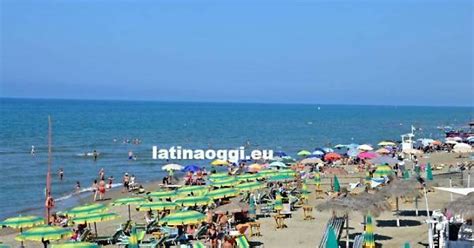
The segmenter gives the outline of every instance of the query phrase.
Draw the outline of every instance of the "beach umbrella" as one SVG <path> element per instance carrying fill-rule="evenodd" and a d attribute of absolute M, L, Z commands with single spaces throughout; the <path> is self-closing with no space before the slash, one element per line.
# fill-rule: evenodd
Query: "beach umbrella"
<path fill-rule="evenodd" d="M 111 204 L 114 206 L 118 206 L 127 205 L 128 207 L 128 212 L 129 220 L 131 220 L 131 209 L 130 205 L 138 205 L 145 201 L 145 199 L 140 197 L 130 197 L 128 198 L 121 198 L 116 200 Z"/>
<path fill-rule="evenodd" d="M 377 154 L 381 154 L 384 155 L 392 153 L 390 152 L 391 151 L 385 148 L 381 148 L 377 150 L 376 151 Z"/>
<path fill-rule="evenodd" d="M 258 171 L 262 170 L 263 166 L 262 168 L 262 165 L 255 163 L 253 164 L 248 166 L 248 171 L 253 172 L 258 172 Z"/>
<path fill-rule="evenodd" d="M 188 165 L 184 167 L 183 171 L 186 172 L 190 172 L 194 173 L 201 170 L 201 167 L 200 167 L 196 165 Z"/>
<path fill-rule="evenodd" d="M 69 229 L 56 226 L 41 225 L 43 226 L 37 226 L 25 231 L 21 234 L 14 238 L 19 241 L 24 241 L 28 240 L 32 241 L 43 242 L 44 247 L 47 247 L 48 241 L 55 240 L 59 240 L 71 236 L 73 232 Z"/>
<path fill-rule="evenodd" d="M 116 219 L 116 218 L 120 216 L 115 213 L 92 213 L 90 214 L 84 215 L 77 217 L 73 217 L 72 222 L 75 224 L 81 224 L 94 223 L 108 221 Z"/>
<path fill-rule="evenodd" d="M 288 155 L 283 151 L 276 151 L 274 154 L 279 157 L 283 157 Z"/>
<path fill-rule="evenodd" d="M 217 179 L 212 181 L 211 184 L 212 186 L 217 187 L 225 187 L 234 186 L 239 182 L 236 177 L 232 176 L 228 176 L 227 178 Z"/>
<path fill-rule="evenodd" d="M 314 180 L 313 178 L 314 183 L 319 190 L 321 183 L 321 177 L 319 172 L 315 172 L 314 175 Z"/>
<path fill-rule="evenodd" d="M 106 205 L 102 204 L 94 203 L 92 204 L 88 204 L 80 206 L 75 207 L 68 211 L 66 211 L 66 213 L 68 216 L 75 217 L 83 215 L 85 215 L 93 213 L 97 213 L 106 211 L 107 209 Z"/>
<path fill-rule="evenodd" d="M 137 211 L 146 211 L 155 210 L 160 211 L 177 209 L 178 207 L 178 205 L 177 204 L 173 202 L 163 201 L 157 201 L 153 202 L 148 202 L 140 204 L 137 208 Z"/>
<path fill-rule="evenodd" d="M 473 152 L 473 150 L 471 146 L 471 145 L 464 143 L 459 143 L 455 145 L 454 144 L 453 151 L 453 152 L 458 153 L 468 153 Z"/>
<path fill-rule="evenodd" d="M 432 181 L 433 179 L 432 168 L 430 163 L 427 163 L 426 170 L 426 180 L 428 181 Z"/>
<path fill-rule="evenodd" d="M 260 173 L 257 173 L 253 174 L 244 174 L 237 176 L 237 180 L 242 181 L 256 181 L 254 180 L 265 178 L 265 176 Z"/>
<path fill-rule="evenodd" d="M 406 168 L 403 172 L 403 179 L 404 179 L 406 180 L 410 178 L 410 175 L 408 170 Z"/>
<path fill-rule="evenodd" d="M 347 145 L 341 144 L 337 144 L 339 145 L 335 145 L 334 148 L 337 149 L 347 148 Z"/>
<path fill-rule="evenodd" d="M 179 171 L 184 169 L 184 167 L 178 164 L 166 164 L 168 165 L 164 165 L 162 168 L 163 171 Z"/>
<path fill-rule="evenodd" d="M 270 176 L 267 180 L 269 182 L 288 181 L 293 180 L 294 180 L 294 176 L 293 176 L 289 174 L 284 174 L 284 173 L 282 174 L 278 174 Z"/>
<path fill-rule="evenodd" d="M 27 228 L 35 226 L 44 224 L 44 218 L 35 216 L 23 216 L 19 215 L 21 216 L 8 218 L 1 222 L 0 221 L 0 226 L 6 226 L 12 228 L 18 229 Z"/>
<path fill-rule="evenodd" d="M 382 142 L 378 143 L 378 146 L 396 146 L 397 144 L 393 142 L 389 141 L 380 141 Z"/>
<path fill-rule="evenodd" d="M 310 158 L 307 158 L 300 161 L 301 164 L 307 165 L 316 164 L 323 163 L 323 161 L 321 159 L 314 157 Z"/>
<path fill-rule="evenodd" d="M 206 196 L 188 196 L 188 197 L 176 199 L 174 202 L 176 204 L 183 207 L 205 206 L 206 206 L 212 203 L 212 199 Z"/>
<path fill-rule="evenodd" d="M 366 248 L 375 248 L 374 230 L 374 226 L 372 222 L 372 218 L 371 215 L 367 215 L 366 218 L 366 226 L 364 236 L 364 243 L 363 247 Z"/>
<path fill-rule="evenodd" d="M 180 211 L 173 213 L 169 214 L 159 221 L 159 224 L 162 225 L 164 224 L 168 226 L 181 226 L 185 225 L 198 224 L 204 221 L 206 217 L 205 216 L 205 215 L 199 212 L 191 210 L 186 210 L 188 211 Z"/>
<path fill-rule="evenodd" d="M 276 195 L 274 203 L 274 210 L 277 211 L 281 211 L 283 208 L 283 204 L 282 197 L 280 193 L 276 193 Z"/>
<path fill-rule="evenodd" d="M 240 191 L 252 191 L 260 189 L 265 188 L 265 185 L 259 182 L 247 182 L 249 183 L 244 183 L 236 185 L 236 188 Z"/>
<path fill-rule="evenodd" d="M 302 150 L 298 152 L 297 155 L 300 156 L 304 157 L 307 156 L 311 155 L 311 152 L 310 152 L 306 150 Z"/>
<path fill-rule="evenodd" d="M 192 195 L 196 196 L 205 194 L 209 189 L 208 186 L 202 186 L 197 185 L 193 186 L 186 186 L 178 189 L 177 192 L 180 196 L 185 195 Z"/>
<path fill-rule="evenodd" d="M 358 150 L 354 148 L 350 148 L 346 153 L 349 157 L 356 157 L 359 153 L 359 151 Z"/>
<path fill-rule="evenodd" d="M 27 228 L 45 224 L 44 223 L 44 218 L 35 216 L 23 216 L 19 215 L 21 216 L 8 218 L 1 222 L 0 221 L 0 226 L 6 226 L 11 228 L 20 229 L 20 235 L 22 234 L 23 230 L 23 228 Z M 23 247 L 23 241 L 21 241 L 21 246 L 19 247 Z"/>
<path fill-rule="evenodd" d="M 371 159 L 377 157 L 377 154 L 373 152 L 362 152 L 357 155 L 359 159 Z"/>
<path fill-rule="evenodd" d="M 249 208 L 248 213 L 251 215 L 256 215 L 256 210 L 255 201 L 253 197 L 250 197 L 249 202 Z"/>
<path fill-rule="evenodd" d="M 239 191 L 237 189 L 233 188 L 219 188 L 221 189 L 212 190 L 207 193 L 206 194 L 205 196 L 210 198 L 214 200 L 219 199 L 233 197 L 237 196 L 239 193 Z"/>
<path fill-rule="evenodd" d="M 278 174 L 278 171 L 276 170 L 263 170 L 258 173 L 259 174 L 263 176 L 266 177 L 273 175 Z"/>
<path fill-rule="evenodd" d="M 336 175 L 334 175 L 333 188 L 334 192 L 340 192 L 340 184 L 338 179 Z"/>
<path fill-rule="evenodd" d="M 407 242 L 404 244 L 404 248 L 411 248 L 410 244 L 411 243 Z"/>
<path fill-rule="evenodd" d="M 393 174 L 393 172 L 392 168 L 388 165 L 378 165 L 373 175 L 374 178 L 378 178 L 388 176 Z"/>
<path fill-rule="evenodd" d="M 400 226 L 399 217 L 399 198 L 402 197 L 408 198 L 410 197 L 414 197 L 417 199 L 420 195 L 420 184 L 414 177 L 409 179 L 401 180 L 396 180 L 398 179 L 393 180 L 386 186 L 381 188 L 379 192 L 383 195 L 387 197 L 395 197 L 396 203 L 396 209 L 395 213 L 397 218 L 397 226 Z"/>
<path fill-rule="evenodd" d="M 55 244 L 52 245 L 52 248 L 99 248 L 99 245 L 95 243 L 88 242 L 84 242 L 70 241 L 71 242 L 67 242 Z"/>
<path fill-rule="evenodd" d="M 284 168 L 288 167 L 285 163 L 278 161 L 276 161 L 269 164 L 270 169 L 271 168 Z"/>
<path fill-rule="evenodd" d="M 161 199 L 166 199 L 171 198 L 177 195 L 177 192 L 175 191 L 154 191 L 156 192 L 151 192 L 147 193 L 148 196 L 152 198 Z"/>
<path fill-rule="evenodd" d="M 130 230 L 130 235 L 128 239 L 128 242 L 127 247 L 130 248 L 139 248 L 138 240 L 138 236 L 137 232 L 136 227 L 132 227 L 131 232 Z"/>
<path fill-rule="evenodd" d="M 197 241 L 192 244 L 192 248 L 206 248 L 206 247 L 201 241 Z"/>
<path fill-rule="evenodd" d="M 364 144 L 363 145 L 359 145 L 357 148 L 357 150 L 366 151 L 372 151 L 373 149 L 370 145 Z"/>
<path fill-rule="evenodd" d="M 398 163 L 399 161 L 397 159 L 390 156 L 380 156 L 373 158 L 369 160 L 372 164 L 385 164 L 394 165 Z"/>
<path fill-rule="evenodd" d="M 470 192 L 472 193 L 469 193 L 465 196 L 460 197 L 453 201 L 448 203 L 446 206 L 446 208 L 454 213 L 461 215 L 464 219 L 470 219 L 474 218 L 474 208 L 471 206 L 474 206 L 474 192 Z"/>
<path fill-rule="evenodd" d="M 333 153 L 328 153 L 324 155 L 324 160 L 327 161 L 331 161 L 338 160 L 342 158 L 341 155 L 340 155 L 337 153 L 331 152 Z"/>
<path fill-rule="evenodd" d="M 325 248 L 337 248 L 339 247 L 337 238 L 334 230 L 333 227 L 329 226 L 328 231 L 326 243 Z"/>
<path fill-rule="evenodd" d="M 281 158 L 282 160 L 280 161 L 287 164 L 295 162 L 296 160 L 290 156 L 285 156 Z"/>
<path fill-rule="evenodd" d="M 220 173 L 214 173 L 209 175 L 209 179 L 212 180 L 220 179 L 229 177 L 229 174 L 226 172 L 222 172 Z"/>
<path fill-rule="evenodd" d="M 217 159 L 213 161 L 212 160 L 211 165 L 216 166 L 225 166 L 229 165 L 229 162 L 228 162 L 224 160 L 221 160 Z"/>
<path fill-rule="evenodd" d="M 277 170 L 275 174 L 273 175 L 286 175 L 295 176 L 296 174 L 296 172 L 294 170 L 290 169 L 280 169 L 282 170 Z"/>

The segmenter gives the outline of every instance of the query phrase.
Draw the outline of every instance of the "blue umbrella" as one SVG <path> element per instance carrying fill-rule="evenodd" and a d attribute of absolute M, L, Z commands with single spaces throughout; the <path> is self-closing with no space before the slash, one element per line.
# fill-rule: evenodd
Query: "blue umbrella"
<path fill-rule="evenodd" d="M 394 165 L 398 163 L 399 161 L 396 159 L 392 157 L 388 156 L 381 156 L 379 157 L 375 157 L 377 158 L 370 159 L 370 162 L 374 164 L 385 164 Z"/>
<path fill-rule="evenodd" d="M 188 172 L 193 172 L 193 173 L 198 171 L 201 170 L 201 167 L 200 167 L 196 165 L 188 165 L 184 167 L 183 171 Z"/>
<path fill-rule="evenodd" d="M 276 151 L 274 154 L 279 157 L 283 157 L 288 155 L 283 151 Z"/>
<path fill-rule="evenodd" d="M 327 152 L 322 148 L 315 148 L 313 153 L 314 155 L 314 151 L 315 152 L 319 151 L 325 154 Z"/>
<path fill-rule="evenodd" d="M 347 152 L 346 154 L 351 157 L 355 157 L 359 154 L 359 150 L 358 152 L 357 149 L 350 148 Z"/>

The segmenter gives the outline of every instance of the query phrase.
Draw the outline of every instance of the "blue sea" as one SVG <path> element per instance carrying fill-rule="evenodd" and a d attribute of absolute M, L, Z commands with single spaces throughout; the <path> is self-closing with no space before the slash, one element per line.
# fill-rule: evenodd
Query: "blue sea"
<path fill-rule="evenodd" d="M 401 134 L 410 132 L 411 124 L 422 130 L 417 131 L 417 137 L 443 138 L 443 132 L 436 127 L 448 125 L 456 127 L 466 125 L 474 116 L 473 107 L 423 107 L 326 105 L 207 103 L 184 103 L 132 101 L 41 100 L 25 99 L 2 99 L 0 101 L 0 162 L 1 166 L 0 181 L 2 185 L 0 193 L 0 219 L 20 213 L 40 213 L 43 208 L 47 158 L 48 114 L 52 119 L 53 138 L 52 189 L 54 198 L 58 199 L 59 208 L 69 207 L 60 201 L 71 203 L 71 194 L 75 188 L 76 181 L 80 181 L 82 187 L 90 187 L 100 168 L 104 168 L 107 177 L 112 175 L 118 183 L 124 172 L 134 174 L 139 182 L 161 179 L 163 175 L 161 168 L 167 161 L 152 160 L 152 145 L 166 148 L 179 145 L 185 148 L 204 149 L 228 149 L 250 144 L 249 149 L 265 149 L 282 150 L 293 156 L 300 149 L 311 149 L 343 143 L 364 143 L 375 144 L 384 139 L 399 140 Z M 91 152 L 95 149 L 102 154 L 97 161 L 77 155 L 86 152 Z M 185 165 L 193 163 L 206 167 L 210 161 L 169 161 Z M 123 143 L 123 140 L 138 138 L 143 142 L 139 145 Z M 60 182 L 56 174 L 60 167 L 64 169 L 64 180 Z M 128 160 L 128 153 L 131 149 L 138 160 Z M 30 152 L 32 144 L 36 149 L 36 155 L 32 156 Z"/>

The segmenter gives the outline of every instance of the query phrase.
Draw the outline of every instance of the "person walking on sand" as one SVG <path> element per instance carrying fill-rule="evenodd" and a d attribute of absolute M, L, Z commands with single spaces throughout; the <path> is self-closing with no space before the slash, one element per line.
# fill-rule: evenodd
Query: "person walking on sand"
<path fill-rule="evenodd" d="M 98 188 L 97 180 L 94 180 L 93 184 L 92 185 L 92 191 L 94 195 L 93 200 L 96 201 Z"/>
<path fill-rule="evenodd" d="M 99 195 L 99 200 L 104 200 L 105 193 L 106 191 L 106 187 L 105 182 L 104 180 L 100 180 L 98 187 Z"/>
<path fill-rule="evenodd" d="M 124 177 L 123 175 L 123 188 L 122 193 L 128 192 L 129 188 L 129 183 L 130 179 L 128 175 L 128 173 L 125 173 Z"/>
<path fill-rule="evenodd" d="M 115 177 L 111 176 L 108 178 L 108 188 L 111 189 L 113 185 L 113 182 L 114 178 Z"/>
<path fill-rule="evenodd" d="M 63 168 L 60 168 L 58 174 L 60 181 L 63 181 L 64 173 Z"/>

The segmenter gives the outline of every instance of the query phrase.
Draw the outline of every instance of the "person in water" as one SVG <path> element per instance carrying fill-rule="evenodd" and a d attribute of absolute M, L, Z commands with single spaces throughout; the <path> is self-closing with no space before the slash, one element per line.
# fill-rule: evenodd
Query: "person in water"
<path fill-rule="evenodd" d="M 60 181 L 62 181 L 64 176 L 64 172 L 63 168 L 60 168 L 58 174 Z"/>
<path fill-rule="evenodd" d="M 108 178 L 108 188 L 111 189 L 113 185 L 113 182 L 114 178 L 115 177 L 111 176 Z"/>
<path fill-rule="evenodd" d="M 31 153 L 30 151 L 31 155 L 33 155 L 34 157 L 35 153 L 35 147 L 33 144 L 31 147 Z"/>
<path fill-rule="evenodd" d="M 80 182 L 78 180 L 76 183 L 76 192 L 80 192 L 81 188 Z"/>
<path fill-rule="evenodd" d="M 133 159 L 133 153 L 134 152 L 130 151 L 128 153 L 128 159 L 131 160 Z"/>
<path fill-rule="evenodd" d="M 98 154 L 96 150 L 95 151 L 94 149 L 93 154 L 94 161 L 96 161 L 98 157 Z"/>

